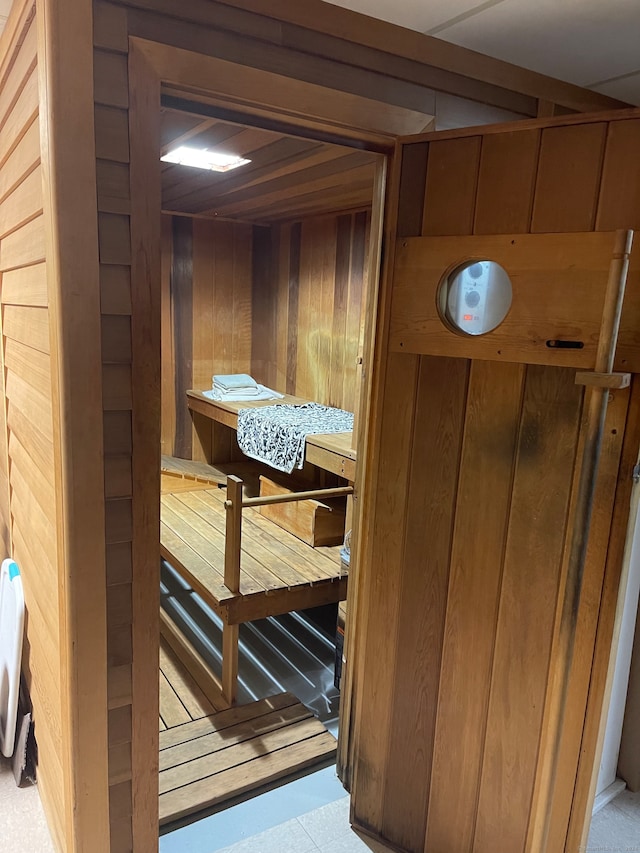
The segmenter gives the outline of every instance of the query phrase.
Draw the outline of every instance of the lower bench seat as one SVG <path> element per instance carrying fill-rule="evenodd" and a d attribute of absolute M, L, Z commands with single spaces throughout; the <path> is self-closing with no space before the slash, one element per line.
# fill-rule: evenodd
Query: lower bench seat
<path fill-rule="evenodd" d="M 311 547 L 262 516 L 256 507 L 243 510 L 239 592 L 233 592 L 225 583 L 225 567 L 226 493 L 224 489 L 199 487 L 192 491 L 166 492 L 164 481 L 161 502 L 161 554 L 223 621 L 223 689 L 228 703 L 235 701 L 235 680 L 237 673 L 237 626 L 241 623 L 344 600 L 347 592 L 347 577 L 341 567 L 338 547 Z"/>

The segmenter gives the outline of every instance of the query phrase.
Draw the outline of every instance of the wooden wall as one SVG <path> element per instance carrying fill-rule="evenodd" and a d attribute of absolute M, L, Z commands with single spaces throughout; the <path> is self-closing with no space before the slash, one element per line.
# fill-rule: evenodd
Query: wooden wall
<path fill-rule="evenodd" d="M 67 649 L 74 729 L 66 746 L 68 764 L 58 789 L 72 792 L 74 772 L 87 782 L 68 797 L 65 842 L 69 849 L 125 853 L 157 849 L 158 491 L 157 472 L 160 441 L 160 269 L 155 250 L 160 244 L 160 174 L 155 161 L 159 108 L 159 79 L 129 37 L 143 39 L 148 47 L 167 45 L 185 50 L 192 60 L 198 53 L 289 76 L 304 100 L 304 80 L 393 105 L 422 109 L 432 84 L 525 115 L 535 115 L 539 97 L 577 108 L 618 106 L 609 99 L 523 71 L 506 86 L 492 82 L 493 60 L 478 72 L 475 56 L 457 53 L 452 72 L 443 56 L 434 67 L 424 64 L 426 38 L 336 9 L 330 19 L 323 4 L 282 4 L 213 2 L 186 7 L 177 0 L 134 0 L 78 4 L 75 0 L 39 0 L 46 14 L 47 114 L 47 158 L 53 165 L 46 192 L 56 192 L 58 226 L 47 238 L 56 251 L 57 332 L 65 382 L 55 400 L 65 443 L 65 508 L 61 520 L 68 560 L 58 576 L 71 608 Z M 61 775 L 54 748 L 43 763 L 43 775 Z M 52 686 L 46 697 L 53 709 L 50 730 L 55 731 L 56 693 Z M 304 109 L 289 118 L 306 126 Z M 268 103 L 271 93 L 263 89 L 260 96 Z"/>
<path fill-rule="evenodd" d="M 558 598 L 563 578 L 562 538 L 569 499 L 581 404 L 571 370 L 391 353 L 380 352 L 386 371 L 380 408 L 373 415 L 375 489 L 366 510 L 363 559 L 368 566 L 363 619 L 368 628 L 360 661 L 352 815 L 358 824 L 410 852 L 477 853 L 498 848 L 505 853 L 578 851 L 587 807 L 602 693 L 598 684 L 607 660 L 595 661 L 610 647 L 621 564 L 619 549 L 629 502 L 629 473 L 637 457 L 639 390 L 615 392 L 609 405 L 584 586 L 577 621 L 577 636 L 554 787 L 546 790 L 555 749 L 547 720 Z M 400 236 L 587 231 L 640 227 L 640 118 L 483 132 L 453 132 L 404 147 L 398 229 Z M 634 347 L 638 316 L 625 320 Z M 614 504 L 618 527 L 607 559 Z"/>
<path fill-rule="evenodd" d="M 194 440 L 184 391 L 189 388 L 209 389 L 213 373 L 247 372 L 260 382 L 279 391 L 354 411 L 356 405 L 358 358 L 362 343 L 370 213 L 361 212 L 310 218 L 287 224 L 268 227 L 176 216 L 163 217 L 162 327 L 162 453 L 187 458 L 200 458 L 202 433 Z"/>
<path fill-rule="evenodd" d="M 254 369 L 265 377 L 264 382 L 280 391 L 352 411 L 356 405 L 357 361 L 362 343 L 370 219 L 370 213 L 360 212 L 336 216 L 316 217 L 272 228 L 270 241 L 272 278 L 270 301 L 266 315 L 272 318 L 270 326 L 263 326 L 259 319 L 262 314 L 256 305 L 253 331 Z M 256 252 L 256 267 L 261 263 Z"/>
<path fill-rule="evenodd" d="M 21 568 L 27 612 L 23 670 L 31 700 L 38 747 L 38 786 L 54 838 L 62 849 L 66 806 L 63 770 L 65 763 L 64 723 L 62 710 L 61 615 L 64 604 L 59 593 L 57 507 L 55 483 L 50 314 L 45 259 L 45 232 L 39 120 L 38 32 L 33 7 L 16 9 L 14 42 L 0 62 L 0 288 L 4 398 L 0 413 L 0 537 L 3 558 L 11 553 Z"/>
<path fill-rule="evenodd" d="M 210 389 L 213 373 L 252 373 L 252 260 L 253 228 L 249 225 L 178 216 L 163 216 L 162 294 L 162 453 L 191 459 L 194 449 L 190 414 L 187 408 L 185 391 L 190 388 Z M 255 321 L 267 325 L 270 319 L 261 316 Z M 197 441 L 193 458 L 199 458 Z"/>

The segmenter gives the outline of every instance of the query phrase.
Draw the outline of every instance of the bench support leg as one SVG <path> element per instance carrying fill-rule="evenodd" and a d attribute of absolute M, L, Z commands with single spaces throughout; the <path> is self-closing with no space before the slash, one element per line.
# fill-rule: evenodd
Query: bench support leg
<path fill-rule="evenodd" d="M 223 624 L 222 647 L 222 688 L 224 699 L 231 705 L 235 704 L 237 697 L 238 661 L 239 625 L 231 625 Z"/>

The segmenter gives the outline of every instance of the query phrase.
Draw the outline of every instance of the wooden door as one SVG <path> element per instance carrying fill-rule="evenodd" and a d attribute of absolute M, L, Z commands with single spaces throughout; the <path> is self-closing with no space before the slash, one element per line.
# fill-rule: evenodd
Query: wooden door
<path fill-rule="evenodd" d="M 621 222 L 605 208 L 614 169 L 609 160 L 621 128 L 587 121 L 583 124 L 494 128 L 485 133 L 429 135 L 400 145 L 396 186 L 397 212 L 386 233 L 392 240 L 381 303 L 360 541 L 361 596 L 359 653 L 352 669 L 356 700 L 352 723 L 352 817 L 354 824 L 410 853 L 554 853 L 579 850 L 588 803 L 602 692 L 592 678 L 609 626 L 602 613 L 619 582 L 609 544 L 616 494 L 623 518 L 626 486 L 620 485 L 635 460 L 638 446 L 637 397 L 611 370 L 640 371 L 638 340 L 638 265 L 633 262 L 616 349 L 615 306 L 619 284 L 624 281 L 628 235 L 605 231 L 603 224 L 632 227 L 640 217 L 640 210 L 622 209 Z M 514 299 L 505 320 L 493 331 L 476 337 L 457 333 L 444 322 L 437 303 L 441 277 L 466 260 L 482 258 L 499 261 L 511 277 Z"/>

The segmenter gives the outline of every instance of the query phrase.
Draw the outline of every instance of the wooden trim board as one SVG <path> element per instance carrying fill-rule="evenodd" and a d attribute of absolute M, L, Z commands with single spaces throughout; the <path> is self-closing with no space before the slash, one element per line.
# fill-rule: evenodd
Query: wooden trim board
<path fill-rule="evenodd" d="M 62 609 L 61 638 L 64 768 L 66 787 L 65 840 L 69 851 L 82 850 L 86 839 L 92 838 L 95 853 L 110 851 L 108 778 L 105 544 L 105 513 L 103 480 L 102 385 L 100 355 L 100 296 L 99 292 L 96 181 L 93 135 L 92 15 L 90 5 L 79 10 L 72 0 L 44 0 L 37 8 L 42 169 L 44 193 L 47 276 L 50 314 L 52 387 L 57 505 L 59 585 Z M 67 49 L 70 41 L 75 45 L 73 54 Z M 86 73 L 76 73 L 80 62 Z"/>

